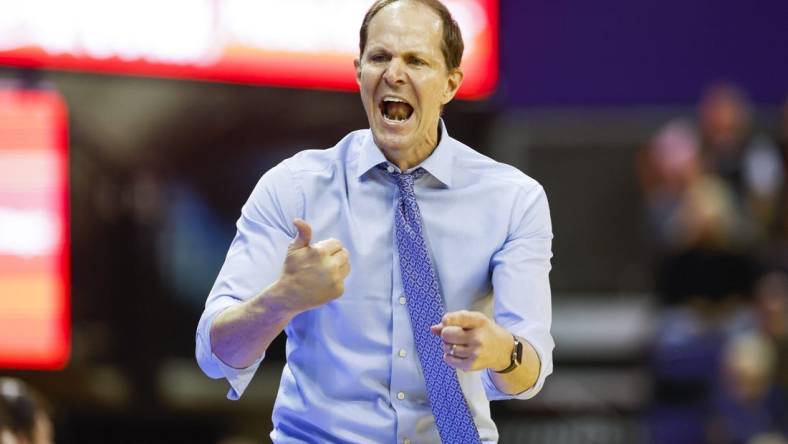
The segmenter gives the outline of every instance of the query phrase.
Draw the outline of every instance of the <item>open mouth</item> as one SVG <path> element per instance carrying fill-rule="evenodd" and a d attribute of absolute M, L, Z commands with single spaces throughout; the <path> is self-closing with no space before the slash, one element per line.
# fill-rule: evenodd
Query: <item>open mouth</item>
<path fill-rule="evenodd" d="M 395 97 L 387 96 L 380 101 L 379 107 L 382 115 L 386 120 L 396 122 L 404 122 L 408 120 L 413 113 L 414 109 L 412 106 L 403 99 Z"/>

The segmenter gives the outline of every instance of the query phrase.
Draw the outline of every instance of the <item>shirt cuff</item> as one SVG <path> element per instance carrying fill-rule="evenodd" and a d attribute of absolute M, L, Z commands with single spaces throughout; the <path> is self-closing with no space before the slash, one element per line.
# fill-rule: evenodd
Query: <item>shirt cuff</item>
<path fill-rule="evenodd" d="M 200 321 L 197 330 L 197 340 L 196 355 L 199 366 L 206 375 L 214 379 L 225 378 L 231 386 L 226 397 L 231 400 L 238 400 L 241 396 L 251 381 L 258 367 L 265 357 L 265 352 L 248 367 L 237 369 L 226 364 L 217 356 L 213 353 L 210 338 L 210 329 L 213 322 L 220 313 L 235 303 L 227 300 L 220 305 L 218 299 L 215 309 L 210 312 L 206 311 Z"/>
<path fill-rule="evenodd" d="M 212 355 L 224 377 L 228 381 L 230 388 L 227 394 L 227 399 L 232 400 L 238 400 L 246 389 L 264 358 L 265 352 L 263 355 L 246 368 L 238 369 L 228 366 L 219 358 L 213 354 Z"/>
<path fill-rule="evenodd" d="M 514 399 L 523 400 L 532 398 L 540 392 L 544 384 L 547 377 L 552 373 L 553 369 L 552 355 L 553 343 L 552 336 L 548 333 L 538 333 L 533 328 L 520 331 L 516 329 L 511 330 L 515 335 L 524 339 L 533 347 L 540 360 L 540 368 L 539 375 L 536 382 L 531 387 L 520 393 L 516 394 L 509 394 L 504 392 L 497 388 L 492 380 L 490 373 L 490 369 L 481 372 L 481 376 L 486 395 L 489 401 Z"/>

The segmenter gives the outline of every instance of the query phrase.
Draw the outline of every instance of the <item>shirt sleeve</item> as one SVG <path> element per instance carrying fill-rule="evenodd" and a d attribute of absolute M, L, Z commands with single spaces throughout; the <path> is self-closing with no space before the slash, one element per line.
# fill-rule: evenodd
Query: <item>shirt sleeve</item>
<path fill-rule="evenodd" d="M 541 361 L 538 379 L 532 387 L 517 395 L 509 395 L 497 389 L 487 371 L 482 372 L 482 378 L 488 400 L 510 399 L 530 399 L 540 391 L 546 378 L 553 370 L 552 354 L 554 342 L 550 332 L 551 322 L 551 292 L 549 279 L 552 237 L 551 222 L 546 194 L 540 185 L 535 185 L 515 203 L 509 235 L 503 246 L 492 258 L 493 310 L 494 320 L 512 333 L 526 340 L 533 346 Z"/>
<path fill-rule="evenodd" d="M 213 354 L 210 339 L 210 331 L 213 321 L 223 310 L 241 303 L 257 294 L 275 281 L 281 272 L 287 247 L 296 233 L 291 220 L 303 214 L 303 202 L 300 191 L 291 171 L 283 162 L 263 175 L 242 209 L 237 225 L 237 232 L 230 246 L 224 263 L 210 292 L 196 331 L 196 356 L 198 364 L 205 374 L 213 379 L 226 378 L 230 386 L 228 399 L 237 400 L 249 384 L 263 358 L 264 354 L 247 368 L 239 369 L 228 366 Z"/>

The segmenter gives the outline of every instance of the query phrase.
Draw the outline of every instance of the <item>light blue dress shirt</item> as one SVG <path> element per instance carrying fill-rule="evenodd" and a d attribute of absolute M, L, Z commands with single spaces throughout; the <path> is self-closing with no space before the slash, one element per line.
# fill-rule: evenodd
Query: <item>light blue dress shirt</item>
<path fill-rule="evenodd" d="M 266 172 L 243 207 L 236 234 L 197 328 L 196 357 L 206 375 L 229 380 L 229 399 L 239 399 L 264 357 L 245 369 L 230 368 L 212 353 L 209 330 L 213 320 L 221 311 L 261 292 L 279 277 L 288 245 L 296 235 L 292 220 L 300 217 L 312 225 L 314 241 L 336 237 L 349 251 L 352 270 L 345 282 L 345 293 L 335 301 L 295 316 L 286 328 L 286 360 L 274 409 L 272 439 L 276 443 L 327 442 L 372 443 L 440 443 L 428 400 L 402 288 L 394 229 L 394 211 L 398 188 L 388 175 L 374 167 L 387 160 L 374 142 L 370 129 L 352 132 L 331 149 L 302 151 Z M 494 321 L 530 342 L 542 361 L 537 384 L 515 397 L 503 393 L 494 386 L 487 371 L 458 372 L 459 380 L 483 442 L 496 442 L 499 436 L 490 415 L 489 400 L 533 397 L 552 371 L 551 296 L 549 281 L 552 234 L 548 204 L 543 187 L 517 169 L 495 161 L 450 138 L 441 121 L 441 142 L 420 166 L 429 172 L 416 181 L 415 192 L 423 219 L 425 234 L 439 280 L 447 312 L 471 308 L 492 293 Z"/>

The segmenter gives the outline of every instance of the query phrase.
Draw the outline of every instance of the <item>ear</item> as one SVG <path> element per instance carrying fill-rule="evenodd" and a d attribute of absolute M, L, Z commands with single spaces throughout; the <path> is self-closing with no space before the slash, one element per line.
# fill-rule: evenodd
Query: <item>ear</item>
<path fill-rule="evenodd" d="M 464 78 L 464 74 L 460 68 L 455 68 L 448 76 L 447 81 L 442 100 L 442 104 L 445 105 L 453 99 L 460 87 Z"/>
<path fill-rule="evenodd" d="M 357 84 L 360 86 L 361 80 L 361 67 L 360 60 L 358 59 L 354 59 L 354 64 Z"/>

